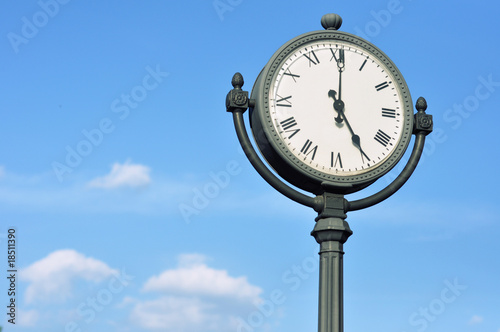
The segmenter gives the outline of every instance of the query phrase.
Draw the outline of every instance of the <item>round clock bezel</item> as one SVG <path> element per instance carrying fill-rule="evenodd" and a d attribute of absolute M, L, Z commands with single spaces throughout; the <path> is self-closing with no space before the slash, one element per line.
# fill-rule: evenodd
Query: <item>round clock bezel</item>
<path fill-rule="evenodd" d="M 255 106 L 249 110 L 252 130 L 255 141 L 263 156 L 274 170 L 284 179 L 299 188 L 319 195 L 327 188 L 332 191 L 344 194 L 353 192 L 363 189 L 391 170 L 400 160 L 405 153 L 411 139 L 413 128 L 413 107 L 410 93 L 402 74 L 388 56 L 372 44 L 361 38 L 351 34 L 339 31 L 324 30 L 306 33 L 291 40 L 282 46 L 271 58 L 258 77 L 252 90 L 251 98 L 255 100 Z M 383 64 L 392 77 L 394 86 L 398 89 L 401 99 L 401 111 L 403 116 L 401 137 L 389 157 L 372 169 L 362 174 L 341 176 L 322 172 L 308 165 L 290 151 L 275 128 L 270 111 L 270 92 L 278 74 L 289 56 L 305 45 L 314 42 L 332 43 L 337 41 L 364 50 Z"/>

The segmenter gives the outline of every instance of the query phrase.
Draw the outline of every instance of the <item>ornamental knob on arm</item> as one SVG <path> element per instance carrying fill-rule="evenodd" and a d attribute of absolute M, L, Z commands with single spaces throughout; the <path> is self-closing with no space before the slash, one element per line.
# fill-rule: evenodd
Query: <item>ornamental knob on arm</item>
<path fill-rule="evenodd" d="M 231 82 L 234 88 L 227 94 L 226 101 L 226 108 L 227 112 L 241 111 L 242 112 L 246 111 L 251 105 L 250 101 L 248 97 L 248 91 L 244 91 L 240 88 L 244 85 L 244 80 L 242 75 L 238 72 L 234 74 Z"/>
<path fill-rule="evenodd" d="M 432 115 L 426 114 L 425 112 L 427 108 L 427 103 L 424 97 L 419 97 L 416 103 L 416 108 L 418 112 L 415 115 L 415 119 L 414 132 L 415 134 L 422 133 L 426 135 L 430 134 L 433 130 L 433 120 Z"/>

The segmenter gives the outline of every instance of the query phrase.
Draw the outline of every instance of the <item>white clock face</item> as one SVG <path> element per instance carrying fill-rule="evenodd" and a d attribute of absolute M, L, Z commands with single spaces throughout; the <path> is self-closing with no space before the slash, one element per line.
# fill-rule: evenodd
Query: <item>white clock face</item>
<path fill-rule="evenodd" d="M 401 90 L 389 68 L 374 55 L 353 44 L 339 41 L 315 41 L 301 46 L 283 60 L 281 67 L 275 74 L 269 90 L 269 113 L 276 132 L 291 154 L 313 169 L 334 176 L 351 176 L 361 175 L 372 170 L 389 158 L 396 148 L 402 136 L 407 134 L 404 130 L 405 114 Z"/>

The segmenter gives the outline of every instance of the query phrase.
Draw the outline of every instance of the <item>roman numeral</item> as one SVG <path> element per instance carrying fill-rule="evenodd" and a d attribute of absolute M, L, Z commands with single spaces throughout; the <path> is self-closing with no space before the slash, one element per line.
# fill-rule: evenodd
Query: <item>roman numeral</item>
<path fill-rule="evenodd" d="M 385 82 L 384 82 L 380 84 L 375 86 L 375 88 L 378 92 L 379 91 L 383 89 L 388 87 L 389 85 L 387 81 Z"/>
<path fill-rule="evenodd" d="M 332 54 L 332 58 L 330 60 L 331 62 L 334 58 L 335 62 L 338 62 L 336 55 L 335 56 L 335 52 L 331 47 L 330 49 Z"/>
<path fill-rule="evenodd" d="M 320 62 L 316 55 L 314 51 L 310 51 L 308 54 L 304 54 L 304 55 L 309 61 L 309 66 L 311 66 L 311 63 L 315 65 L 316 65 Z"/>
<path fill-rule="evenodd" d="M 331 47 L 330 49 L 332 54 L 330 61 L 334 60 L 338 63 L 339 61 L 343 63 L 344 63 L 345 54 L 344 49 L 338 49 L 334 51 Z M 339 53 L 339 58 L 337 58 L 336 54 L 337 50 Z"/>
<path fill-rule="evenodd" d="M 331 152 L 331 167 L 337 167 L 337 165 L 340 165 L 340 168 L 343 168 L 341 157 L 340 153 L 337 153 L 336 157 L 334 152 Z"/>
<path fill-rule="evenodd" d="M 292 132 L 292 134 L 287 138 L 289 139 L 293 137 L 295 135 L 301 130 L 299 129 L 290 129 L 297 125 L 297 123 L 293 116 L 289 118 L 280 122 L 280 126 L 281 125 L 283 130 L 288 133 L 288 132 Z"/>
<path fill-rule="evenodd" d="M 312 153 L 312 155 L 311 159 L 314 160 L 316 152 L 317 152 L 318 145 L 314 146 L 311 150 L 311 147 L 313 143 L 308 139 L 305 143 L 300 152 L 306 155 L 307 156 Z"/>
<path fill-rule="evenodd" d="M 385 117 L 392 118 L 396 118 L 396 110 L 392 109 L 382 108 L 382 116 Z"/>
<path fill-rule="evenodd" d="M 367 62 L 367 59 L 365 59 L 361 66 L 360 65 L 359 71 L 362 71 L 364 67 Z"/>
<path fill-rule="evenodd" d="M 281 126 L 282 126 L 283 130 L 287 130 L 297 125 L 297 123 L 293 116 L 289 118 L 280 122 Z"/>
<path fill-rule="evenodd" d="M 381 130 L 378 130 L 378 131 L 375 136 L 374 139 L 385 147 L 388 145 L 391 139 L 391 137 Z"/>
<path fill-rule="evenodd" d="M 289 118 L 280 122 L 281 125 L 283 130 L 288 133 L 288 132 L 292 132 L 292 134 L 287 138 L 289 139 L 293 137 L 295 135 L 301 130 L 299 129 L 290 129 L 297 125 L 297 123 L 293 116 Z"/>
<path fill-rule="evenodd" d="M 291 73 L 290 69 L 287 69 L 284 73 L 284 75 L 288 75 L 288 76 L 292 77 L 292 78 L 294 81 L 295 83 L 296 81 L 295 77 L 296 78 L 300 78 L 300 75 L 298 75 Z"/>
<path fill-rule="evenodd" d="M 290 101 L 288 100 L 293 97 L 292 96 L 284 97 L 277 95 L 280 99 L 276 100 L 276 106 L 288 107 L 292 107 L 292 105 Z M 285 104 L 278 104 L 281 102 L 285 102 Z"/>

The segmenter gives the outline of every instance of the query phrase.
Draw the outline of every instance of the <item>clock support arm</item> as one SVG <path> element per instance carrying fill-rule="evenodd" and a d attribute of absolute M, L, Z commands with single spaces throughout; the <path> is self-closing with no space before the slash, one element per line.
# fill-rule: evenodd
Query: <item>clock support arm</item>
<path fill-rule="evenodd" d="M 371 196 L 358 200 L 347 203 L 346 211 L 353 211 L 363 209 L 379 203 L 385 200 L 399 190 L 406 182 L 415 170 L 423 151 L 426 136 L 432 132 L 433 126 L 432 115 L 426 114 L 427 105 L 426 100 L 421 96 L 417 101 L 416 106 L 417 112 L 415 115 L 414 128 L 413 132 L 416 136 L 413 150 L 407 163 L 400 175 L 389 185 L 381 191 Z"/>
<path fill-rule="evenodd" d="M 244 152 L 252 165 L 261 176 L 274 188 L 279 192 L 292 200 L 309 207 L 314 207 L 318 206 L 320 197 L 314 198 L 301 193 L 285 184 L 269 170 L 259 157 L 250 140 L 244 122 L 243 113 L 250 107 L 254 107 L 254 100 L 248 99 L 248 92 L 241 89 L 244 83 L 243 77 L 240 73 L 236 73 L 233 77 L 232 84 L 234 88 L 229 92 L 226 98 L 226 111 L 233 113 L 233 121 L 238 138 Z"/>

